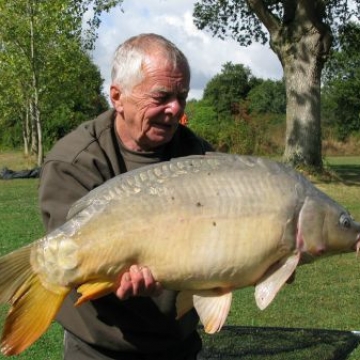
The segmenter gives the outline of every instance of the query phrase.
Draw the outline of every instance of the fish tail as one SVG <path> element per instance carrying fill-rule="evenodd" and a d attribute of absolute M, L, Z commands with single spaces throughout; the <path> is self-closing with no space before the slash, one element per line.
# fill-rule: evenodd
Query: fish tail
<path fill-rule="evenodd" d="M 51 291 L 44 287 L 40 280 L 39 276 L 33 272 L 30 262 L 31 245 L 22 248 L 0 258 L 0 303 L 9 303 L 11 306 L 6 318 L 1 339 L 1 352 L 7 356 L 19 354 L 27 348 L 33 343 L 44 333 L 51 323 L 68 293 L 71 289 L 64 287 L 52 286 Z"/>

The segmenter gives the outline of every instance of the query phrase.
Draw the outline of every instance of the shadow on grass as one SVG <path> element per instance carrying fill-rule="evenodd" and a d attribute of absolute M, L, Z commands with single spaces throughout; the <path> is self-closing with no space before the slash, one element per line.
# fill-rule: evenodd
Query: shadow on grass
<path fill-rule="evenodd" d="M 286 359 L 299 360 L 311 359 L 316 360 L 345 360 L 349 355 L 360 343 L 360 337 L 350 332 L 344 331 L 313 329 L 270 328 L 240 327 L 236 326 L 226 326 L 218 334 L 212 335 L 207 335 L 201 332 L 204 344 L 204 348 L 198 360 L 213 360 L 217 359 L 226 360 L 234 359 L 251 360 L 269 359 L 274 360 L 282 360 Z"/>
<path fill-rule="evenodd" d="M 345 184 L 350 185 L 360 185 L 360 163 L 359 165 L 351 164 L 332 164 L 330 167 L 340 177 Z"/>

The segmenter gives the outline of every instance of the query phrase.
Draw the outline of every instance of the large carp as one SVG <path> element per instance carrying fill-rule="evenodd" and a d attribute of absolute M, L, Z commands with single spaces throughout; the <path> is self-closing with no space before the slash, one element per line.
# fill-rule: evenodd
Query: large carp
<path fill-rule="evenodd" d="M 332 254 L 358 250 L 360 241 L 360 224 L 355 222 L 346 210 L 315 187 L 304 177 L 287 166 L 267 159 L 214 153 L 203 156 L 184 157 L 145 167 L 116 177 L 92 191 L 73 205 L 66 223 L 41 239 L 0 258 L 0 302 L 11 304 L 4 328 L 0 350 L 6 355 L 18 354 L 29 346 L 47 329 L 71 289 L 75 287 L 81 296 L 77 304 L 113 291 L 120 274 L 124 272 L 133 264 L 150 267 L 155 279 L 165 288 L 178 290 L 177 304 L 178 318 L 195 306 L 206 332 L 212 333 L 220 330 L 226 319 L 231 303 L 233 290 L 254 285 L 257 304 L 262 310 L 270 303 L 301 262 L 310 260 L 324 254 Z"/>

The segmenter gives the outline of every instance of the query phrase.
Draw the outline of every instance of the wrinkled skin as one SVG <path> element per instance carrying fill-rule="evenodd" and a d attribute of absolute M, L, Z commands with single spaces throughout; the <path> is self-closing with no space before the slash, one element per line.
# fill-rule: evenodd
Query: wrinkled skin
<path fill-rule="evenodd" d="M 185 65 L 175 69 L 161 58 L 153 57 L 148 60 L 144 69 L 144 77 L 143 81 L 133 87 L 132 92 L 128 95 L 123 93 L 120 86 L 113 84 L 111 87 L 111 98 L 113 105 L 117 112 L 116 121 L 116 129 L 119 136 L 125 146 L 131 150 L 140 152 L 154 149 L 169 142 L 172 138 L 178 126 L 179 121 L 184 112 L 187 96 L 189 89 L 189 75 Z"/>

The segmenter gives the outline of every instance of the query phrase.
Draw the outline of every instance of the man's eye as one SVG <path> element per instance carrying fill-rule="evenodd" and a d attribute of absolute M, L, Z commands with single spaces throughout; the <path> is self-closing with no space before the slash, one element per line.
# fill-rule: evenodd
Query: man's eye
<path fill-rule="evenodd" d="M 160 95 L 154 96 L 155 101 L 160 104 L 164 104 L 174 99 L 175 101 L 175 99 L 181 104 L 185 103 L 187 99 L 187 94 L 181 94 L 177 95 L 171 94 L 162 94 Z"/>
<path fill-rule="evenodd" d="M 163 103 L 167 102 L 170 98 L 172 96 L 168 95 L 157 95 L 159 96 L 155 96 L 155 100 L 159 103 Z"/>

